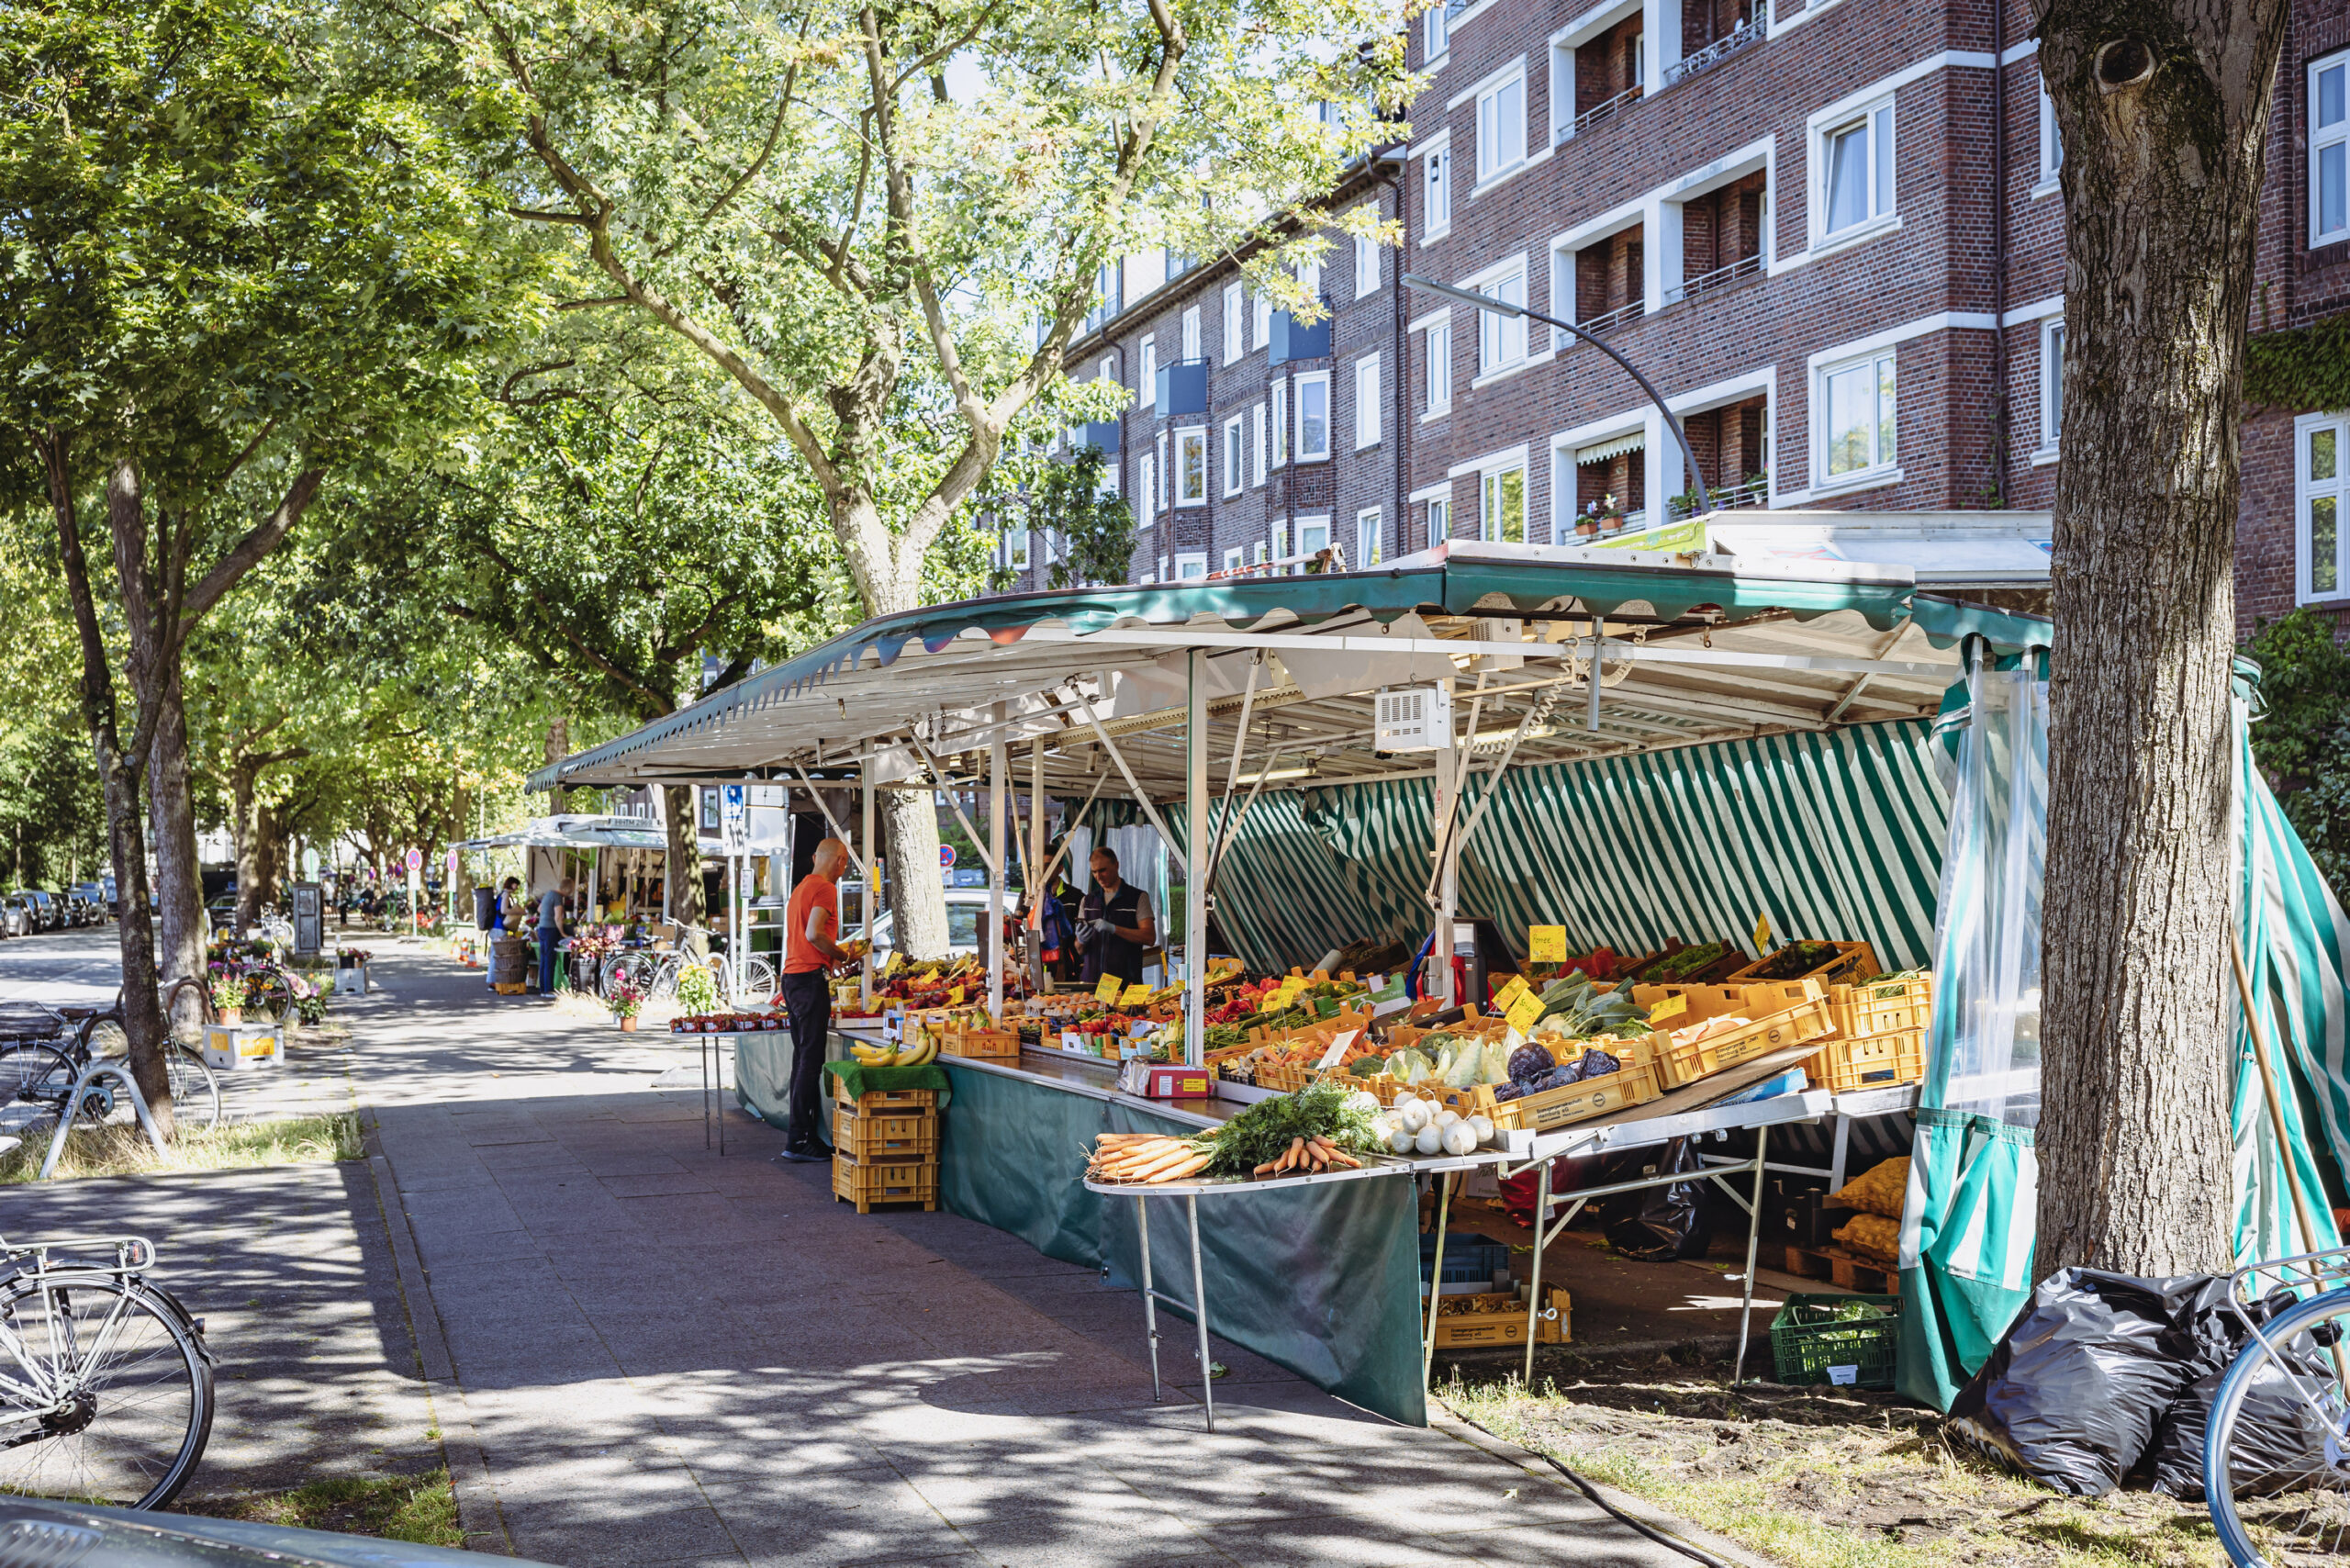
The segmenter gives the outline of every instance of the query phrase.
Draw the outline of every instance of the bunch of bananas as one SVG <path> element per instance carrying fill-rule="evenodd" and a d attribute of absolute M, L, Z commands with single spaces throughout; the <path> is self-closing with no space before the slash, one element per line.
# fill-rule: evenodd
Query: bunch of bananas
<path fill-rule="evenodd" d="M 851 1056 L 862 1065 L 868 1067 L 905 1067 L 929 1064 L 938 1055 L 938 1048 L 935 1037 L 926 1034 L 918 1041 L 894 1046 L 875 1046 L 858 1042 L 849 1046 Z"/>

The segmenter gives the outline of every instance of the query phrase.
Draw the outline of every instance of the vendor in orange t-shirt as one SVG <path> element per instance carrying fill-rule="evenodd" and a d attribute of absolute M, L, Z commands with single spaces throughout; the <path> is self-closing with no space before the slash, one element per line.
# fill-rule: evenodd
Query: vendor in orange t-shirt
<path fill-rule="evenodd" d="M 786 1147 L 777 1158 L 785 1162 L 811 1162 L 825 1159 L 816 1138 L 821 1065 L 826 1054 L 830 1015 L 829 970 L 849 959 L 838 945 L 838 879 L 851 858 L 845 844 L 828 837 L 816 846 L 810 873 L 794 887 L 786 909 L 784 961 L 781 990 L 794 1043 Z"/>

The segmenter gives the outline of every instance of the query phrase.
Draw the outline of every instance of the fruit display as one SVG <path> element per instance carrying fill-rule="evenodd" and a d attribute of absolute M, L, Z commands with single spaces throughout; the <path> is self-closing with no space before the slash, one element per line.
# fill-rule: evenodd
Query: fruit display
<path fill-rule="evenodd" d="M 849 1047 L 852 1058 L 863 1066 L 877 1068 L 921 1066 L 934 1062 L 940 1052 L 937 1038 L 924 1032 L 920 1038 L 897 1045 L 874 1046 L 860 1042 L 853 1042 Z"/>

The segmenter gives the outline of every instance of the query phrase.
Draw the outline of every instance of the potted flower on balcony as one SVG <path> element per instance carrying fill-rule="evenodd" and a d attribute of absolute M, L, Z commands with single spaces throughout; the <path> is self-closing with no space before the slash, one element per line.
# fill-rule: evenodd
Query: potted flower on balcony
<path fill-rule="evenodd" d="M 608 1002 L 621 1032 L 635 1032 L 638 1026 L 638 1015 L 645 1000 L 643 991 L 630 976 L 614 977 L 610 988 Z"/>
<path fill-rule="evenodd" d="M 216 971 L 210 981 L 210 1000 L 218 1023 L 234 1026 L 241 1023 L 241 1014 L 247 1001 L 248 986 L 244 977 L 223 969 Z"/>

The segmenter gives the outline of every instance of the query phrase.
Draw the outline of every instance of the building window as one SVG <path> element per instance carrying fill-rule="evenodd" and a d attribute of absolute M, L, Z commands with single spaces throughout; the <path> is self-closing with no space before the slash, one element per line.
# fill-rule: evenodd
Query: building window
<path fill-rule="evenodd" d="M 1003 564 L 1013 570 L 1023 572 L 1028 570 L 1031 563 L 1031 532 L 1023 527 L 1008 530 L 1003 538 Z"/>
<path fill-rule="evenodd" d="M 1140 340 L 1139 352 L 1140 378 L 1138 392 L 1138 406 L 1143 409 L 1151 409 L 1156 407 L 1156 375 L 1158 365 L 1155 335 L 1146 335 Z"/>
<path fill-rule="evenodd" d="M 1236 413 L 1224 423 L 1224 494 L 1228 497 L 1239 495 L 1244 488 L 1245 472 L 1244 418 Z"/>
<path fill-rule="evenodd" d="M 1438 0 L 1423 16 L 1423 70 L 1427 69 L 1430 63 L 1445 56 L 1449 51 L 1449 7 L 1444 0 Z"/>
<path fill-rule="evenodd" d="M 1174 577 L 1178 580 L 1198 580 L 1207 577 L 1207 555 L 1203 553 L 1178 554 L 1174 558 Z"/>
<path fill-rule="evenodd" d="M 1354 242 L 1355 270 L 1355 297 L 1360 298 L 1376 291 L 1381 282 L 1381 246 L 1376 240 L 1357 236 Z"/>
<path fill-rule="evenodd" d="M 1363 356 L 1356 362 L 1354 369 L 1354 413 L 1355 444 L 1357 451 L 1377 445 L 1382 438 L 1379 354 L 1374 353 Z"/>
<path fill-rule="evenodd" d="M 1156 466 L 1153 455 L 1147 452 L 1137 454 L 1134 495 L 1139 516 L 1138 529 L 1152 528 L 1157 509 L 1155 482 Z"/>
<path fill-rule="evenodd" d="M 1526 318 L 1519 316 L 1480 310 L 1480 375 L 1487 375 L 1522 362 L 1527 354 Z M 1522 306 L 1527 303 L 1525 272 L 1522 263 L 1499 276 L 1488 279 L 1478 291 L 1505 303 Z"/>
<path fill-rule="evenodd" d="M 1253 409 L 1254 431 L 1252 484 L 1261 487 L 1267 479 L 1267 405 L 1261 402 Z"/>
<path fill-rule="evenodd" d="M 1224 573 L 1237 573 L 1246 563 L 1246 553 L 1244 547 L 1234 547 L 1225 550 L 1223 554 L 1222 559 Z"/>
<path fill-rule="evenodd" d="M 1480 538 L 1491 542 L 1519 543 L 1526 543 L 1526 469 L 1521 465 L 1486 473 L 1481 476 L 1480 507 Z"/>
<path fill-rule="evenodd" d="M 1329 518 L 1325 516 L 1298 519 L 1296 551 L 1300 555 L 1312 556 L 1329 547 L 1331 542 Z"/>
<path fill-rule="evenodd" d="M 2054 117 L 2053 101 L 2042 84 L 2038 92 L 2039 147 L 2038 179 L 2032 194 L 2039 195 L 2056 188 L 2064 157 L 2061 135 Z"/>
<path fill-rule="evenodd" d="M 2342 597 L 2345 574 L 2350 574 L 2350 550 L 2346 550 L 2341 517 L 2345 497 L 2344 457 L 2350 454 L 2350 420 L 2338 416 L 2304 416 L 2297 421 L 2297 599 L 2301 602 Z"/>
<path fill-rule="evenodd" d="M 1477 174 L 1481 184 L 1522 163 L 1526 158 L 1526 96 L 1523 69 L 1479 94 L 1477 104 Z"/>
<path fill-rule="evenodd" d="M 1317 259 L 1299 264 L 1295 271 L 1295 276 L 1304 294 L 1310 298 L 1319 299 L 1322 292 L 1322 263 Z"/>
<path fill-rule="evenodd" d="M 1893 467 L 1896 458 L 1896 353 L 1888 349 L 1865 358 L 1822 369 L 1817 375 L 1815 424 L 1819 431 L 1819 469 L 1823 481 L 1831 483 L 1872 475 Z"/>
<path fill-rule="evenodd" d="M 1426 332 L 1426 410 L 1432 415 L 1448 411 L 1452 402 L 1451 347 L 1449 318 L 1430 324 Z"/>
<path fill-rule="evenodd" d="M 1288 382 L 1277 381 L 1270 390 L 1270 420 L 1272 428 L 1272 446 L 1271 467 L 1281 468 L 1287 462 L 1289 435 L 1288 414 Z"/>
<path fill-rule="evenodd" d="M 1451 531 L 1449 517 L 1450 503 L 1449 499 L 1430 499 L 1427 505 L 1427 544 L 1431 547 L 1440 541 L 1449 539 Z"/>
<path fill-rule="evenodd" d="M 1430 239 L 1449 230 L 1451 219 L 1451 188 L 1449 145 L 1429 151 L 1424 157 L 1424 239 Z"/>
<path fill-rule="evenodd" d="M 1356 550 L 1351 566 L 1357 569 L 1368 569 L 1381 565 L 1384 557 L 1382 543 L 1382 513 L 1380 509 L 1372 508 L 1359 511 L 1356 521 Z"/>
<path fill-rule="evenodd" d="M 1817 199 L 1823 215 L 1818 233 L 1824 239 L 1894 212 L 1893 103 L 1887 99 L 1821 132 L 1815 142 L 1822 174 Z"/>
<path fill-rule="evenodd" d="M 1237 282 L 1226 286 L 1222 294 L 1222 316 L 1223 362 L 1227 364 L 1237 363 L 1243 352 L 1244 315 L 1244 286 Z"/>
<path fill-rule="evenodd" d="M 1208 485 L 1208 439 L 1206 427 L 1187 427 L 1176 431 L 1176 462 L 1174 490 L 1175 505 L 1188 507 L 1206 504 Z"/>
<path fill-rule="evenodd" d="M 1259 290 L 1253 295 L 1253 314 L 1252 348 L 1265 349 L 1269 344 L 1273 305 L 1270 297 Z"/>
<path fill-rule="evenodd" d="M 2350 238 L 2350 52 L 2342 52 L 2311 63 L 2309 70 L 2311 245 Z"/>
<path fill-rule="evenodd" d="M 2043 324 L 2041 347 L 2042 450 L 2052 453 L 2059 444 L 2064 411 L 2064 368 L 2065 329 L 2062 317 L 2055 317 Z"/>
<path fill-rule="evenodd" d="M 1203 330 L 1203 314 L 1200 307 L 1194 305 L 1184 311 L 1181 318 L 1181 335 L 1182 359 L 1186 362 L 1196 362 L 1202 358 Z"/>
<path fill-rule="evenodd" d="M 1330 454 L 1330 390 L 1328 371 L 1301 373 L 1295 379 L 1297 393 L 1296 454 L 1300 462 L 1326 460 Z"/>
<path fill-rule="evenodd" d="M 1175 477 L 1168 461 L 1169 435 L 1162 430 L 1156 437 L 1156 465 L 1160 482 L 1157 498 L 1158 511 L 1169 510 Z"/>
<path fill-rule="evenodd" d="M 1288 558 L 1288 527 L 1286 520 L 1275 518 L 1270 524 L 1269 532 L 1271 543 L 1270 555 L 1273 560 L 1282 560 Z"/>

